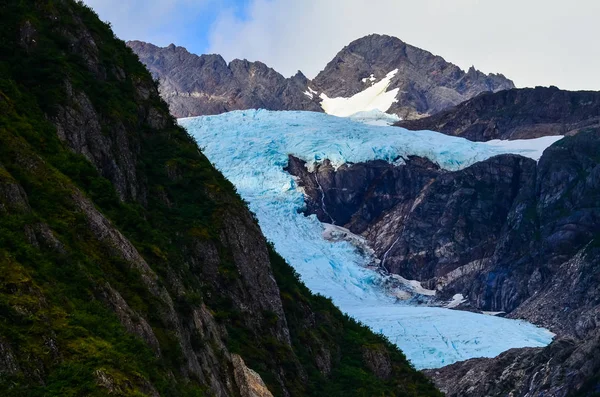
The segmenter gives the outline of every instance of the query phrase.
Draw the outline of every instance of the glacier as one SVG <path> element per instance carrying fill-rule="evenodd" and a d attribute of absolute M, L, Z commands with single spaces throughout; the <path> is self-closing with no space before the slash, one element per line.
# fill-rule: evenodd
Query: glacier
<path fill-rule="evenodd" d="M 305 216 L 301 211 L 305 206 L 303 194 L 292 176 L 284 171 L 290 154 L 305 160 L 309 167 L 328 158 L 336 166 L 379 159 L 398 164 L 410 154 L 426 157 L 448 170 L 457 170 L 499 154 L 514 153 L 538 160 L 544 149 L 562 137 L 548 137 L 525 141 L 502 141 L 490 143 L 479 143 L 430 131 L 413 132 L 400 128 L 368 125 L 349 119 L 319 113 L 292 111 L 245 110 L 210 116 L 180 119 L 179 123 L 195 138 L 206 156 L 234 185 L 256 215 L 263 233 L 276 249 L 299 273 L 303 282 L 314 292 L 329 297 L 340 309 L 377 332 L 386 336 L 402 350 L 417 369 L 435 368 L 475 357 L 493 357 L 511 348 L 547 346 L 555 336 L 549 331 L 526 322 L 438 307 L 401 303 L 383 287 L 390 276 L 372 269 L 373 259 L 348 241 L 327 239 L 323 236 L 331 233 L 331 227 L 323 224 L 313 215 Z"/>

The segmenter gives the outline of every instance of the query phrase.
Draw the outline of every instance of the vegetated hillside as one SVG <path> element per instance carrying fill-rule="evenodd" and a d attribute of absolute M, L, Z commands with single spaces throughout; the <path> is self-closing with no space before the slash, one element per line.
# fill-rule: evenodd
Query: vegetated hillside
<path fill-rule="evenodd" d="M 236 59 L 228 64 L 219 54 L 197 55 L 189 53 L 185 48 L 173 45 L 163 48 L 139 41 L 131 41 L 127 43 L 159 82 L 159 92 L 169 105 L 172 114 L 177 117 L 183 117 L 224 113 L 229 111 L 256 108 L 262 108 L 272 110 L 299 110 L 322 111 L 317 98 L 306 94 L 309 81 L 301 72 L 290 78 L 286 78 L 271 68 L 261 62 L 252 62 Z"/>
<path fill-rule="evenodd" d="M 527 139 L 555 135 L 570 135 L 582 129 L 600 126 L 600 92 L 588 91 L 564 91 L 552 86 L 531 88 L 506 90 L 495 93 L 484 93 L 459 105 L 423 119 L 400 121 L 395 125 L 412 130 L 431 130 L 462 137 L 475 141 L 486 141 L 494 139 Z"/>
<path fill-rule="evenodd" d="M 133 54 L 88 7 L 70 0 L 15 1 L 1 3 L 0 23 L 0 394 L 10 396 L 132 395 L 166 396 L 375 395 L 437 396 L 441 394 L 390 343 L 340 313 L 326 298 L 314 296 L 299 282 L 293 270 L 268 246 L 252 216 L 231 186 L 208 162 L 189 135 L 176 125 L 148 72 Z"/>

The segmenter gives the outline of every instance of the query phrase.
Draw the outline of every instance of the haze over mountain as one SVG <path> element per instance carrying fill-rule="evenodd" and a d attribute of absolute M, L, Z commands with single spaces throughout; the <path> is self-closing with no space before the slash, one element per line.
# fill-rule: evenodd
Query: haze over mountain
<path fill-rule="evenodd" d="M 589 45 L 589 40 L 600 36 L 600 27 L 595 20 L 600 11 L 600 4 L 595 0 L 579 0 L 572 2 L 557 0 L 506 0 L 501 2 L 466 0 L 441 1 L 436 0 L 198 0 L 84 0 L 97 10 L 103 20 L 110 21 L 118 36 L 126 40 L 141 40 L 165 47 L 174 42 L 195 54 L 214 53 L 222 55 L 227 62 L 237 58 L 263 62 L 289 78 L 300 68 L 308 78 L 314 78 L 334 54 L 354 39 L 373 33 L 388 34 L 444 57 L 466 70 L 472 65 L 485 72 L 501 72 L 513 79 L 518 87 L 555 86 L 570 90 L 600 90 L 600 49 Z"/>
<path fill-rule="evenodd" d="M 514 83 L 501 75 L 486 75 L 472 68 L 467 72 L 428 52 L 409 45 L 394 37 L 379 35 L 370 35 L 353 42 L 339 52 L 313 81 L 309 81 L 301 72 L 288 79 L 261 63 L 235 60 L 228 65 L 219 55 L 194 55 L 179 47 L 159 48 L 153 45 L 136 41 L 127 43 L 159 81 L 161 94 L 169 104 L 172 112 L 176 117 L 187 117 L 242 109 L 261 108 L 272 110 L 304 110 L 321 111 L 322 106 L 328 113 L 344 115 L 351 113 L 376 109 L 407 119 L 419 118 L 453 106 L 482 92 L 514 88 Z"/>

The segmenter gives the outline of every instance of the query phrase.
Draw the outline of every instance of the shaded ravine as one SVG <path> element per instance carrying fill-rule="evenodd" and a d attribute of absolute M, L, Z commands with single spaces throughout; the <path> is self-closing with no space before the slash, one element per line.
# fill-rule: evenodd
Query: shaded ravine
<path fill-rule="evenodd" d="M 501 153 L 518 153 L 535 157 L 539 151 L 480 144 L 431 132 L 414 133 L 397 128 L 368 126 L 345 119 L 309 112 L 240 111 L 221 115 L 179 120 L 198 142 L 208 157 L 234 185 L 256 215 L 263 232 L 287 261 L 295 268 L 312 291 L 330 297 L 336 305 L 353 317 L 386 336 L 400 347 L 417 368 L 434 368 L 474 357 L 493 357 L 510 348 L 545 346 L 552 340 L 552 333 L 524 322 L 440 308 L 398 304 L 381 286 L 386 282 L 385 276 L 366 268 L 371 259 L 363 256 L 348 242 L 330 242 L 322 237 L 324 227 L 315 216 L 306 217 L 300 211 L 305 206 L 303 194 L 297 187 L 292 176 L 283 171 L 290 153 L 310 162 L 331 159 L 333 164 L 379 159 L 390 161 L 408 155 L 420 155 L 431 159 L 446 169 L 459 169 Z"/>

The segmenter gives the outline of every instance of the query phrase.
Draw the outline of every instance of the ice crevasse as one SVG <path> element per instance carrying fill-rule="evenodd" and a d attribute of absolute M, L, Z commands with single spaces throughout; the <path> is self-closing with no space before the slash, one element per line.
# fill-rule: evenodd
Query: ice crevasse
<path fill-rule="evenodd" d="M 378 159 L 397 163 L 411 154 L 426 157 L 448 170 L 457 170 L 499 154 L 514 153 L 538 160 L 544 149 L 562 137 L 550 137 L 520 141 L 475 142 L 430 131 L 414 132 L 395 127 L 371 126 L 348 119 L 319 113 L 291 111 L 279 112 L 260 110 L 247 110 L 178 120 L 196 140 L 206 156 L 235 186 L 257 217 L 262 231 L 280 253 L 297 271 L 306 285 L 314 292 L 331 298 L 340 309 L 388 338 L 403 351 L 417 369 L 434 368 L 475 357 L 493 357 L 510 348 L 546 346 L 552 339 L 553 333 L 526 322 L 442 308 L 399 304 L 381 288 L 384 276 L 365 267 L 368 260 L 350 243 L 343 241 L 331 242 L 323 237 L 324 225 L 314 216 L 306 216 L 300 212 L 304 206 L 304 196 L 291 176 L 283 170 L 291 154 L 312 164 L 328 159 L 336 166 Z"/>

